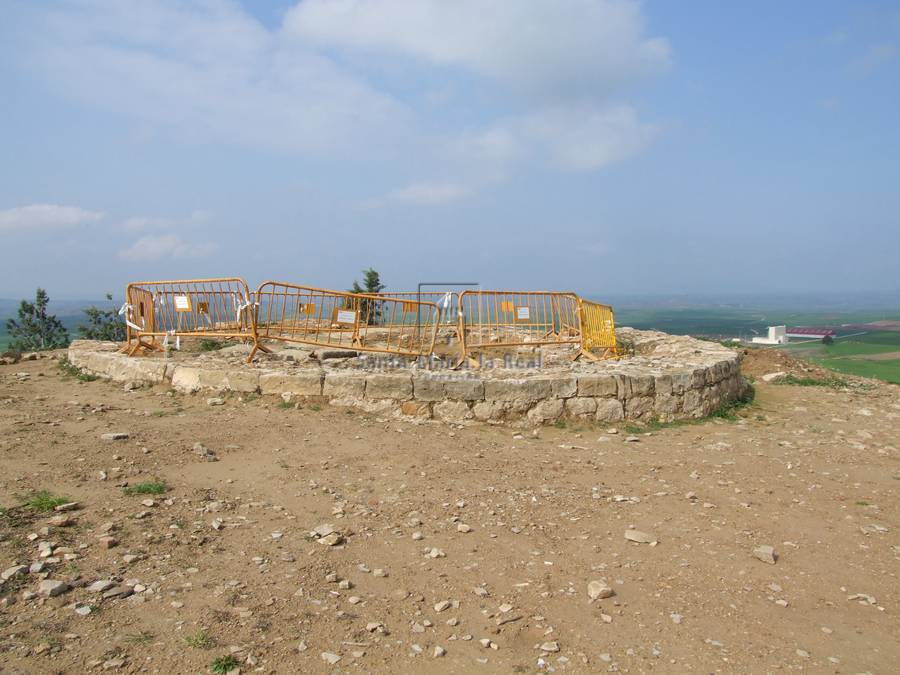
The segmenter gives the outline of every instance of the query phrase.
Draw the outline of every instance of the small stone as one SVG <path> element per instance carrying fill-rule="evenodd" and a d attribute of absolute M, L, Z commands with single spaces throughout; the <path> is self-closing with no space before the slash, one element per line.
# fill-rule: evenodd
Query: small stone
<path fill-rule="evenodd" d="M 29 568 L 25 565 L 16 565 L 5 570 L 0 574 L 0 578 L 4 581 L 8 580 L 16 576 L 24 575 L 28 573 Z"/>
<path fill-rule="evenodd" d="M 374 632 L 384 627 L 382 622 L 369 622 L 366 626 L 366 631 L 370 632 Z"/>
<path fill-rule="evenodd" d="M 420 532 L 413 532 L 411 536 L 413 540 L 418 541 L 424 539 L 424 535 Z"/>
<path fill-rule="evenodd" d="M 312 530 L 312 534 L 317 537 L 324 537 L 336 532 L 334 526 L 326 523 L 318 526 Z"/>
<path fill-rule="evenodd" d="M 796 653 L 799 657 L 807 659 L 811 657 L 808 651 L 802 649 L 798 649 L 797 648 Z"/>
<path fill-rule="evenodd" d="M 206 402 L 208 406 L 221 406 L 225 404 L 225 400 L 222 398 L 215 397 L 213 398 L 208 398 Z"/>
<path fill-rule="evenodd" d="M 89 585 L 86 589 L 89 592 L 101 593 L 106 591 L 115 586 L 115 582 L 114 581 L 106 579 L 96 581 Z"/>
<path fill-rule="evenodd" d="M 125 432 L 113 432 L 111 433 L 105 433 L 101 435 L 101 439 L 110 441 L 125 440 L 129 439 L 129 434 Z"/>
<path fill-rule="evenodd" d="M 130 564 L 138 560 L 140 556 L 135 554 L 126 554 L 122 556 L 123 563 Z"/>
<path fill-rule="evenodd" d="M 69 502 L 56 506 L 54 510 L 57 512 L 66 512 L 76 510 L 81 507 L 78 502 Z"/>
<path fill-rule="evenodd" d="M 625 438 L 625 442 L 631 443 L 640 442 L 640 438 L 636 436 L 630 435 L 632 436 L 628 436 Z"/>
<path fill-rule="evenodd" d="M 591 600 L 604 599 L 609 598 L 615 595 L 615 591 L 604 582 L 597 580 L 589 582 L 587 589 L 588 594 Z"/>
<path fill-rule="evenodd" d="M 351 596 L 347 599 L 349 603 L 354 605 L 358 604 L 362 601 L 360 597 L 356 596 Z"/>
<path fill-rule="evenodd" d="M 439 602 L 434 605 L 434 610 L 439 613 L 444 611 L 449 608 L 450 608 L 451 604 L 448 600 L 444 600 Z"/>
<path fill-rule="evenodd" d="M 47 579 L 40 582 L 38 589 L 38 593 L 46 597 L 56 597 L 70 590 L 70 586 L 64 581 Z"/>
<path fill-rule="evenodd" d="M 157 502 L 153 499 L 148 498 L 141 501 L 141 504 L 146 507 L 151 508 L 157 506 Z"/>
<path fill-rule="evenodd" d="M 56 527 L 65 527 L 73 525 L 76 521 L 71 516 L 67 515 L 58 515 L 54 516 L 48 520 L 49 525 Z"/>
<path fill-rule="evenodd" d="M 673 613 L 674 614 L 670 614 L 670 617 L 674 624 L 681 624 L 683 619 L 682 615 L 681 614 Z"/>
<path fill-rule="evenodd" d="M 102 548 L 109 549 L 114 547 L 118 545 L 118 541 L 116 538 L 109 536 L 103 536 L 98 539 L 98 542 Z"/>
<path fill-rule="evenodd" d="M 657 543 L 656 537 L 651 534 L 636 530 L 630 529 L 624 533 L 625 540 L 626 539 L 633 542 L 645 544 L 653 544 Z"/>
<path fill-rule="evenodd" d="M 559 652 L 560 648 L 557 641 L 549 641 L 541 644 L 539 648 L 542 651 L 552 653 Z"/>
<path fill-rule="evenodd" d="M 317 540 L 320 544 L 328 546 L 335 546 L 341 543 L 343 539 L 341 535 L 335 531 L 331 533 L 322 537 Z"/>
<path fill-rule="evenodd" d="M 446 655 L 446 651 L 443 647 L 439 646 L 435 646 L 434 649 L 433 653 L 433 657 L 436 658 L 442 657 Z"/>
<path fill-rule="evenodd" d="M 769 545 L 761 545 L 754 549 L 752 553 L 753 557 L 765 563 L 774 565 L 777 559 L 777 555 L 773 547 Z"/>
<path fill-rule="evenodd" d="M 376 577 L 380 578 L 384 578 L 388 577 L 388 575 L 387 571 L 381 568 L 375 568 L 372 572 L 373 576 Z"/>
<path fill-rule="evenodd" d="M 477 596 L 481 597 L 485 597 L 489 595 L 489 594 L 488 590 L 482 587 L 476 587 L 473 589 L 473 593 Z"/>
<path fill-rule="evenodd" d="M 337 663 L 341 660 L 341 656 L 332 652 L 326 652 L 321 652 L 321 659 L 331 665 L 333 665 Z"/>
<path fill-rule="evenodd" d="M 90 605 L 81 605 L 74 608 L 77 615 L 83 616 L 87 616 L 92 613 L 93 609 Z"/>
<path fill-rule="evenodd" d="M 469 525 L 462 523 L 461 523 L 457 525 L 457 531 L 461 533 L 468 533 L 472 531 L 472 529 Z"/>

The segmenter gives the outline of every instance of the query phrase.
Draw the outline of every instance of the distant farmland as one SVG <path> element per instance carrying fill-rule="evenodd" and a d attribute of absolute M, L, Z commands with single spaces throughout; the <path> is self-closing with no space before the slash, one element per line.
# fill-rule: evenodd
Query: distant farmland
<path fill-rule="evenodd" d="M 844 338 L 838 337 L 832 345 L 825 345 L 820 341 L 802 342 L 790 344 L 783 348 L 786 352 L 799 357 L 809 359 L 838 372 L 875 378 L 900 384 L 900 331 L 867 331 L 860 335 L 854 335 Z"/>

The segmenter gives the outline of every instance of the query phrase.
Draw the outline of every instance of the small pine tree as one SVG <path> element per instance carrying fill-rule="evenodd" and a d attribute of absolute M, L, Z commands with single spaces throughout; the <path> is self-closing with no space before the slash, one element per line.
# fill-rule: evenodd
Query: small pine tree
<path fill-rule="evenodd" d="M 830 345 L 834 343 L 834 338 L 830 335 L 825 335 L 822 339 L 823 344 L 828 345 Z"/>
<path fill-rule="evenodd" d="M 363 283 L 362 287 L 355 279 L 349 292 L 356 293 L 378 294 L 387 287 L 381 281 L 379 273 L 371 267 L 363 271 Z M 376 302 L 372 303 L 367 299 L 360 300 L 360 311 L 362 320 L 370 324 L 376 324 L 379 322 L 381 311 L 380 303 Z M 370 309 L 370 303 L 373 305 Z"/>
<path fill-rule="evenodd" d="M 86 308 L 82 310 L 86 316 L 88 323 L 78 325 L 79 334 L 83 339 L 122 342 L 126 339 L 126 328 L 124 323 L 118 319 L 117 310 L 114 305 L 108 309 L 103 309 L 93 306 Z M 112 294 L 106 294 L 106 299 L 112 302 Z"/>
<path fill-rule="evenodd" d="M 54 316 L 47 313 L 47 307 L 49 303 L 49 297 L 44 289 L 38 288 L 36 292 L 35 300 L 33 304 L 22 299 L 18 312 L 18 321 L 9 318 L 6 323 L 6 327 L 12 339 L 10 346 L 13 351 L 36 351 L 53 349 L 65 347 L 69 344 L 69 336 L 63 324 Z"/>

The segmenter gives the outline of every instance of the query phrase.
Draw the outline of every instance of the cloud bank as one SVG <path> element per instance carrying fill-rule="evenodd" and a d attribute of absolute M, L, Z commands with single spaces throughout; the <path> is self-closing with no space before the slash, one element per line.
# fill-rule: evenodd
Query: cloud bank
<path fill-rule="evenodd" d="M 35 37 L 24 46 L 28 61 L 52 87 L 72 99 L 119 114 L 144 131 L 194 143 L 225 143 L 311 158 L 355 162 L 382 162 L 403 181 L 385 197 L 399 203 L 435 204 L 465 198 L 480 187 L 535 165 L 570 171 L 594 171 L 643 151 L 657 135 L 656 125 L 643 120 L 629 97 L 635 84 L 667 68 L 671 58 L 666 40 L 647 35 L 640 3 L 633 0 L 415 0 L 305 0 L 289 8 L 278 26 L 269 29 L 233 1 L 120 3 L 116 0 L 84 0 L 46 7 L 36 5 L 30 17 Z M 457 184 L 455 191 L 417 191 L 416 183 Z"/>

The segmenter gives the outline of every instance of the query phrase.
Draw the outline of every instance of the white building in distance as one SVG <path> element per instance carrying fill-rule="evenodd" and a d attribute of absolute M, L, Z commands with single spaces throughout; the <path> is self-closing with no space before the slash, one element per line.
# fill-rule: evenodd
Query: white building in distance
<path fill-rule="evenodd" d="M 769 326 L 767 337 L 752 337 L 752 343 L 757 344 L 762 344 L 773 345 L 784 344 L 788 342 L 788 338 L 786 334 L 786 325 L 781 325 L 779 326 Z"/>

